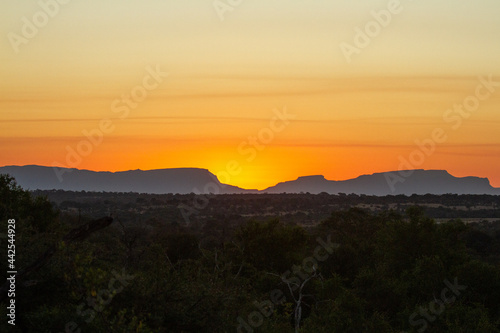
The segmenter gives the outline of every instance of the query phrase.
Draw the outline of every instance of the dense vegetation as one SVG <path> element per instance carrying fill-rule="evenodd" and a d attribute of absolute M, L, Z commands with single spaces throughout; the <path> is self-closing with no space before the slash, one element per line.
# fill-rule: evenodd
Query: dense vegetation
<path fill-rule="evenodd" d="M 382 197 L 351 194 L 330 195 L 326 193 L 316 194 L 303 193 L 297 194 L 238 194 L 228 195 L 162 194 L 126 193 L 47 190 L 32 192 L 36 196 L 45 196 L 62 212 L 87 215 L 96 218 L 111 214 L 119 215 L 123 222 L 133 221 L 138 222 L 146 220 L 157 219 L 183 224 L 187 221 L 204 223 L 212 219 L 229 218 L 230 222 L 243 222 L 251 218 L 261 220 L 276 218 L 286 224 L 295 223 L 303 226 L 316 225 L 330 217 L 332 211 L 345 210 L 355 207 L 369 210 L 374 213 L 381 213 L 391 209 L 402 214 L 411 206 L 418 205 L 425 209 L 425 215 L 438 221 L 461 218 L 466 222 L 486 220 L 500 220 L 500 196 L 484 195 L 458 195 L 454 194 L 440 195 L 391 195 Z"/>
<path fill-rule="evenodd" d="M 92 226 L 94 217 L 62 210 L 45 197 L 36 197 L 18 187 L 12 178 L 2 175 L 0 179 L 0 216 L 2 232 L 6 231 L 8 219 L 16 219 L 16 265 L 19 269 L 33 263 L 49 249 L 54 249 L 52 257 L 45 264 L 16 281 L 16 328 L 9 327 L 12 332 L 336 332 L 500 332 L 500 228 L 497 223 L 465 224 L 459 220 L 437 223 L 426 215 L 426 210 L 417 206 L 405 207 L 405 212 L 387 209 L 372 211 L 359 208 L 330 209 L 329 216 L 320 222 L 306 226 L 273 218 L 262 220 L 224 214 L 222 209 L 202 220 L 194 219 L 189 223 L 172 222 L 180 215 L 169 208 L 164 216 L 141 215 L 141 220 L 131 219 L 124 210 L 115 213 L 113 224 L 90 234 L 91 228 L 76 229 L 83 225 Z M 245 197 L 237 197 L 243 210 L 260 211 L 258 202 L 244 202 Z M 7 300 L 4 296 L 1 307 L 2 326 L 7 327 Z M 7 271 L 7 251 L 2 249 L 1 270 Z M 151 198 L 142 201 L 135 198 L 137 206 L 149 207 Z M 498 198 L 492 197 L 494 212 L 498 214 Z M 300 209 L 301 201 L 282 202 Z M 67 237 L 78 233 L 87 230 L 88 237 Z M 227 196 L 216 196 L 210 200 L 227 200 Z M 6 249 L 6 238 L 0 238 L 2 248 Z M 109 198 L 109 206 L 118 204 Z"/>

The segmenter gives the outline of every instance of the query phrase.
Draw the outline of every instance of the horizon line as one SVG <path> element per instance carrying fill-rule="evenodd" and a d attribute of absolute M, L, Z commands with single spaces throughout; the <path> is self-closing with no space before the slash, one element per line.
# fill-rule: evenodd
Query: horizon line
<path fill-rule="evenodd" d="M 455 176 L 445 169 L 407 169 L 378 172 L 374 172 L 370 174 L 361 174 L 353 178 L 341 179 L 340 180 L 328 179 L 323 174 L 315 174 L 298 176 L 297 178 L 280 182 L 277 182 L 273 185 L 268 186 L 262 189 L 248 188 L 244 188 L 239 186 L 220 182 L 216 174 L 211 171 L 207 168 L 197 167 L 183 167 L 161 168 L 142 170 L 144 169 L 133 169 L 112 171 L 106 170 L 96 170 L 72 168 L 56 166 L 50 166 L 34 164 L 27 164 L 25 165 L 6 165 L 0 166 L 0 168 L 9 167 L 32 167 L 55 168 L 71 170 L 95 172 L 96 173 L 102 172 L 111 173 L 118 173 L 134 171 L 140 171 L 144 172 L 151 171 L 172 170 L 177 169 L 192 169 L 208 171 L 210 173 L 223 185 L 227 185 L 250 191 L 263 191 L 282 183 L 295 181 L 301 178 L 322 176 L 327 181 L 339 182 L 353 180 L 363 176 L 370 176 L 380 174 L 395 173 L 413 171 L 443 171 L 456 178 L 461 179 L 471 177 L 488 180 L 491 187 L 495 189 L 500 189 L 500 187 L 494 187 L 488 177 L 469 176 L 459 177 Z"/>

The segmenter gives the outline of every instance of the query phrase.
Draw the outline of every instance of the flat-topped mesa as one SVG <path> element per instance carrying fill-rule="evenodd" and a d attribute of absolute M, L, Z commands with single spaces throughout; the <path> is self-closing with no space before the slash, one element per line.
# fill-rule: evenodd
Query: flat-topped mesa
<path fill-rule="evenodd" d="M 310 176 L 302 176 L 297 178 L 297 181 L 326 181 L 326 178 L 322 175 L 312 175 Z"/>
<path fill-rule="evenodd" d="M 302 176 L 293 181 L 285 181 L 261 191 L 255 190 L 248 190 L 221 183 L 218 178 L 207 169 L 193 168 L 160 169 L 152 170 L 134 170 L 115 172 L 100 172 L 85 170 L 58 168 L 30 165 L 32 166 L 12 166 L 0 167 L 0 173 L 12 175 L 21 187 L 30 190 L 48 190 L 130 192 L 159 194 L 172 193 L 186 194 L 193 193 L 199 194 L 272 193 L 305 193 L 318 194 L 324 192 L 331 194 L 347 193 L 383 196 L 388 195 L 437 194 L 481 194 L 500 195 L 500 189 L 492 187 L 487 178 L 471 177 L 455 177 L 445 170 L 407 170 L 363 175 L 353 179 L 338 181 L 328 180 L 322 175 Z"/>
<path fill-rule="evenodd" d="M 246 191 L 230 185 L 221 184 L 217 177 L 207 169 L 193 168 L 182 168 L 147 170 L 134 170 L 114 172 L 100 172 L 85 170 L 46 167 L 29 165 L 31 166 L 14 166 L 0 167 L 0 173 L 6 173 L 14 177 L 19 185 L 27 190 L 47 190 L 94 191 L 117 192 L 131 192 L 161 194 L 166 193 L 176 193 L 183 194 L 196 193 L 200 194 L 217 193 L 242 193 Z"/>
<path fill-rule="evenodd" d="M 493 188 L 487 178 L 471 177 L 455 177 L 445 170 L 428 170 L 419 169 L 415 170 L 410 170 L 394 171 L 382 173 L 376 173 L 369 175 L 363 175 L 353 179 L 338 181 L 334 181 L 326 180 L 324 176 L 319 175 L 300 177 L 294 181 L 282 182 L 263 191 L 266 193 L 295 193 L 306 192 L 317 194 L 324 192 L 332 194 L 344 193 L 348 193 L 384 196 L 387 195 L 397 195 L 402 194 L 406 195 L 419 194 L 483 194 L 500 195 L 500 189 Z"/>

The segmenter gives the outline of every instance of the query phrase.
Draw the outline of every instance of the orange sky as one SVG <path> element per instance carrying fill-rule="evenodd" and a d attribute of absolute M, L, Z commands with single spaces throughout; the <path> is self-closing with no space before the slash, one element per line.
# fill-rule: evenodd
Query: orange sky
<path fill-rule="evenodd" d="M 26 17 L 29 22 L 43 10 L 37 5 L 7 1 L 0 4 L 1 30 L 6 37 L 0 43 L 0 165 L 52 165 L 109 171 L 185 167 L 207 168 L 225 181 L 246 188 L 263 188 L 304 175 L 323 174 L 327 179 L 338 180 L 352 178 L 362 174 L 395 170 L 401 167 L 449 170 L 452 175 L 488 177 L 494 186 L 500 187 L 500 137 L 498 133 L 500 122 L 500 45 L 497 38 L 500 28 L 497 15 L 500 5 L 495 1 L 472 3 L 457 0 L 453 6 L 426 1 L 402 2 L 401 9 L 371 42 L 348 60 L 342 50 L 342 43 L 355 44 L 356 29 L 374 21 L 373 11 L 380 12 L 387 8 L 388 1 L 368 1 L 362 4 L 319 2 L 312 3 L 267 2 L 259 0 L 247 2 L 223 14 L 224 22 L 210 4 L 185 4 L 173 1 L 129 2 L 125 5 L 115 0 L 108 0 L 98 7 L 83 2 L 72 2 L 59 8 L 29 39 L 24 37 Z M 228 163 L 240 167 L 228 177 Z M 432 135 L 437 129 L 443 134 L 439 143 Z M 26 43 L 12 44 L 13 36 L 23 38 Z M 427 155 L 417 142 L 427 142 Z"/>

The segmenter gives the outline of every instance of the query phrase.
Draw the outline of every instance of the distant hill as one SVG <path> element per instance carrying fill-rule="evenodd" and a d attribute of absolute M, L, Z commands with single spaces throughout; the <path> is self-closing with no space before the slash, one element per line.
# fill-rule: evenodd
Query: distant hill
<path fill-rule="evenodd" d="M 30 165 L 26 166 L 10 166 L 0 167 L 0 174 L 9 174 L 16 178 L 17 183 L 25 189 L 33 190 L 37 189 L 46 190 L 59 189 L 63 190 L 80 191 L 131 192 L 160 194 L 169 193 L 187 194 L 192 193 L 222 193 L 226 194 L 247 192 L 248 191 L 231 185 L 221 184 L 216 177 L 206 169 L 188 168 L 163 169 L 146 171 L 136 170 L 117 172 L 98 172 L 85 170 L 47 167 L 43 166 Z"/>
<path fill-rule="evenodd" d="M 389 195 L 435 194 L 493 194 L 500 195 L 500 189 L 492 187 L 487 178 L 470 177 L 458 178 L 453 176 L 446 171 L 440 170 L 411 170 L 413 171 L 395 172 L 377 173 L 370 175 L 364 175 L 353 179 L 342 181 L 333 181 L 327 180 L 322 176 L 311 176 L 301 177 L 293 181 L 283 182 L 264 190 L 265 193 L 291 193 L 308 192 L 314 194 L 325 192 L 331 194 L 339 194 L 337 193 L 376 195 L 380 196 Z"/>
<path fill-rule="evenodd" d="M 25 189 L 34 190 L 38 189 L 45 190 L 59 189 L 63 190 L 80 191 L 130 192 L 159 194 L 170 193 L 186 194 L 191 193 L 219 193 L 223 194 L 244 193 L 293 193 L 308 192 L 314 194 L 325 192 L 330 194 L 347 193 L 385 196 L 383 195 L 442 194 L 487 194 L 500 195 L 500 189 L 492 187 L 487 178 L 470 177 L 458 178 L 442 170 L 418 170 L 399 172 L 376 173 L 371 175 L 364 175 L 351 180 L 337 181 L 326 180 L 323 176 L 310 176 L 300 177 L 296 180 L 283 182 L 261 191 L 244 189 L 220 183 L 216 176 L 206 169 L 190 168 L 184 168 L 149 170 L 145 171 L 137 170 L 118 172 L 99 172 L 84 170 L 46 167 L 42 166 L 30 165 L 28 166 L 10 166 L 0 167 L 0 174 L 7 173 L 16 178 L 17 183 Z"/>

